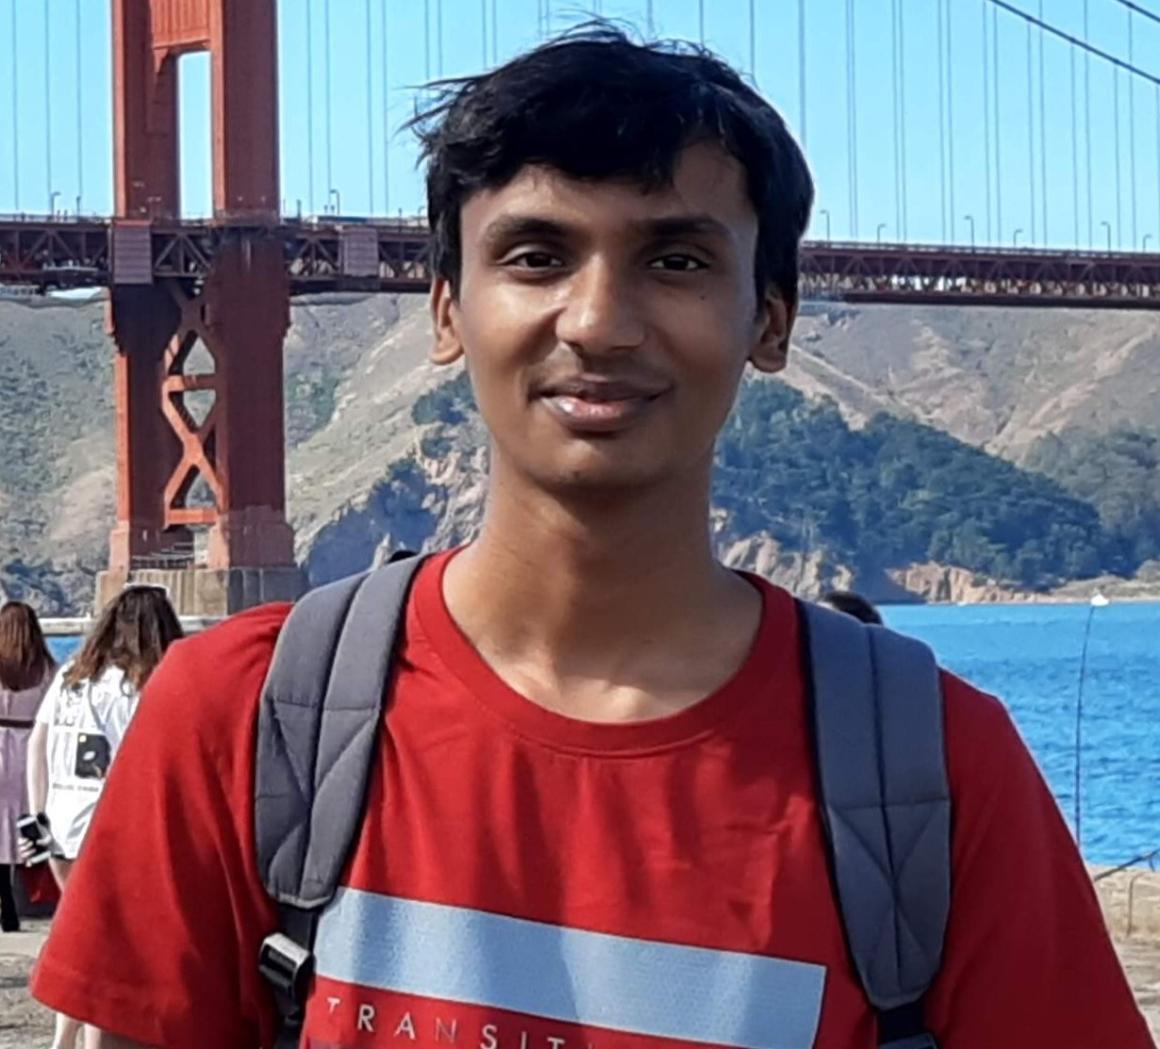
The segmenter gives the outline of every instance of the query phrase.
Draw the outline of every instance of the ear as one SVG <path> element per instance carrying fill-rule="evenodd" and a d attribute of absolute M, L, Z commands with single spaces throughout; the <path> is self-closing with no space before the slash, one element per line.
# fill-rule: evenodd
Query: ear
<path fill-rule="evenodd" d="M 434 344 L 430 357 L 434 364 L 443 365 L 454 363 L 463 356 L 463 345 L 459 335 L 458 316 L 458 307 L 449 281 L 442 277 L 436 277 L 432 283 L 429 299 L 434 335 Z"/>
<path fill-rule="evenodd" d="M 797 300 L 786 298 L 776 286 L 770 285 L 758 310 L 757 324 L 757 340 L 749 357 L 751 364 L 760 371 L 773 374 L 784 369 L 788 361 L 790 337 L 797 310 Z"/>

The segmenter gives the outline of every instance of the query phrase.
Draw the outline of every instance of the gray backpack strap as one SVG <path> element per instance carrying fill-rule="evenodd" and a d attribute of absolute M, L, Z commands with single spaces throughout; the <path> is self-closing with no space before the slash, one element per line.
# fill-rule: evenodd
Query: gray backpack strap
<path fill-rule="evenodd" d="M 258 965 L 274 989 L 282 1024 L 277 1047 L 296 1045 L 312 969 L 314 933 L 321 910 L 331 899 L 361 824 L 366 787 L 378 747 L 385 692 L 397 635 L 420 558 L 412 557 L 312 590 L 297 603 L 281 630 L 262 693 L 257 726 L 254 799 L 255 839 L 259 871 L 268 893 L 278 903 L 282 928 L 264 941 Z"/>
<path fill-rule="evenodd" d="M 950 795 L 947 777 L 939 670 L 932 652 L 922 642 L 803 601 L 800 616 L 810 689 L 820 802 L 831 855 L 832 874 L 851 956 L 869 1001 L 878 1012 L 880 1045 L 901 1049 L 920 1049 L 937 1044 L 922 1024 L 922 999 L 940 968 L 950 897 Z"/>

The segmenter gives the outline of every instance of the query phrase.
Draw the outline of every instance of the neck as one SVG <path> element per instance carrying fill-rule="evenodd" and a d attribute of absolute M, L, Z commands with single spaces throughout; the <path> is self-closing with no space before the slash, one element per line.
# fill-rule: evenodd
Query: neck
<path fill-rule="evenodd" d="M 452 613 L 470 638 L 493 655 L 548 660 L 566 677 L 572 664 L 587 674 L 596 666 L 623 666 L 652 644 L 668 647 L 705 630 L 706 618 L 736 600 L 738 590 L 752 589 L 718 564 L 712 552 L 708 520 L 709 468 L 698 477 L 614 497 L 590 497 L 564 501 L 515 483 L 500 470 L 493 471 L 481 537 L 449 565 L 444 591 Z"/>

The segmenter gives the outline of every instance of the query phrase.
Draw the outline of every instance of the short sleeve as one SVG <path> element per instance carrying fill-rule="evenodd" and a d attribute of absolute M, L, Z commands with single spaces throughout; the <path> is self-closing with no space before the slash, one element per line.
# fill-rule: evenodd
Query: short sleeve
<path fill-rule="evenodd" d="M 252 753 L 257 700 L 284 608 L 254 612 L 173 647 L 146 687 L 110 773 L 88 835 L 33 977 L 32 991 L 41 1002 L 113 1034 L 166 1049 L 254 1049 L 270 1031 L 268 993 L 257 970 L 258 946 L 277 921 L 261 886 L 252 852 Z"/>
<path fill-rule="evenodd" d="M 1090 878 L 1052 794 L 1003 706 L 949 675 L 944 677 L 949 772 L 954 803 L 952 847 L 952 905 L 941 971 L 928 999 L 928 1018 L 942 1049 L 1025 1049 L 1029 1046 L 1082 1046 L 1086 1049 L 1152 1049 L 1153 1044 L 1108 935 Z"/>

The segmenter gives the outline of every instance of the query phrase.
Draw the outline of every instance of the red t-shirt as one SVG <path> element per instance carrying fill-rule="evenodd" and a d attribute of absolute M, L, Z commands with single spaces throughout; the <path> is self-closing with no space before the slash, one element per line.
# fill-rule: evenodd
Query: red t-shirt
<path fill-rule="evenodd" d="M 815 798 L 792 598 L 762 581 L 763 621 L 750 658 L 720 691 L 671 718 L 626 724 L 580 723 L 537 706 L 503 684 L 459 631 L 442 601 L 443 556 L 424 567 L 414 589 L 360 839 L 338 896 L 320 924 L 318 970 L 303 1043 L 316 1049 L 457 1046 L 463 1049 L 675 1049 L 692 1043 L 796 1049 L 872 1049 L 875 1023 L 850 965 L 831 889 Z M 256 963 L 260 943 L 277 921 L 257 875 L 252 842 L 253 748 L 257 699 L 286 608 L 260 608 L 175 646 L 145 691 L 35 974 L 33 991 L 42 1002 L 107 1030 L 163 1049 L 250 1049 L 271 1043 L 272 1011 Z M 953 906 L 942 972 L 930 996 L 927 1015 L 943 1049 L 1026 1049 L 1037 1046 L 1142 1049 L 1152 1045 L 1104 929 L 1093 890 L 1055 804 L 1001 704 L 948 675 L 944 680 L 950 776 L 954 797 Z"/>

